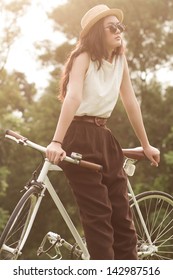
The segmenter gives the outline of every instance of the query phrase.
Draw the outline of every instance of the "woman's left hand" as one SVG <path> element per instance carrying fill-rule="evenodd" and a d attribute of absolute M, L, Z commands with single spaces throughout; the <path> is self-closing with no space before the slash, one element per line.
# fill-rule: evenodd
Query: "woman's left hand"
<path fill-rule="evenodd" d="M 143 149 L 146 156 L 151 162 L 151 165 L 154 166 L 158 167 L 158 165 L 160 161 L 160 151 L 156 148 L 150 145 L 144 148 Z"/>

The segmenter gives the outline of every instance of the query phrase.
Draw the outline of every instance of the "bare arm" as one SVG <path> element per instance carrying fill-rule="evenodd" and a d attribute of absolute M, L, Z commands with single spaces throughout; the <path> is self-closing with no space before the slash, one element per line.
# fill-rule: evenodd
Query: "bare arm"
<path fill-rule="evenodd" d="M 140 107 L 136 97 L 131 83 L 127 62 L 125 57 L 124 56 L 125 61 L 124 72 L 123 74 L 123 78 L 121 86 L 121 98 L 126 111 L 130 122 L 143 148 L 146 155 L 150 160 L 152 164 L 153 165 L 158 166 L 158 164 L 160 160 L 160 154 L 158 150 L 150 145 L 145 129 L 143 122 L 143 120 Z"/>
<path fill-rule="evenodd" d="M 87 54 L 86 53 L 82 53 L 75 59 L 70 75 L 68 89 L 68 93 L 65 98 L 62 107 L 60 115 L 54 135 L 53 139 L 58 141 L 63 142 L 63 140 L 68 128 L 69 127 L 78 108 L 82 100 L 83 84 L 85 76 L 89 63 L 89 58 Z M 58 163 L 59 160 L 63 160 L 64 156 L 66 155 L 64 150 L 62 149 L 60 144 L 52 142 L 52 144 L 51 142 L 47 148 L 47 150 L 46 155 L 49 160 L 54 163 Z"/>

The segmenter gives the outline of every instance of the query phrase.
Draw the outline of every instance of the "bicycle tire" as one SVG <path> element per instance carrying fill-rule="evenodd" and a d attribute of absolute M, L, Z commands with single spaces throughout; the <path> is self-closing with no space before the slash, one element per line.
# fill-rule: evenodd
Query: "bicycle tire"
<path fill-rule="evenodd" d="M 166 193 L 159 191 L 149 191 L 137 195 L 136 198 L 137 201 L 145 222 L 153 245 L 158 251 L 150 255 L 145 254 L 141 255 L 141 259 L 162 260 L 169 260 L 173 259 L 173 197 Z M 148 240 L 147 239 L 143 228 L 138 215 L 136 208 L 132 199 L 130 201 L 130 206 L 132 211 L 134 223 L 135 224 L 138 240 L 138 254 L 140 250 L 140 252 L 149 246 Z"/>
<path fill-rule="evenodd" d="M 31 222 L 31 216 L 35 210 L 35 206 L 41 191 L 37 186 L 32 186 L 31 188 L 26 191 L 26 192 L 21 198 L 12 213 L 4 229 L 0 238 L 0 260 L 13 260 L 18 259 L 21 254 L 21 252 L 30 232 L 33 222 Z"/>

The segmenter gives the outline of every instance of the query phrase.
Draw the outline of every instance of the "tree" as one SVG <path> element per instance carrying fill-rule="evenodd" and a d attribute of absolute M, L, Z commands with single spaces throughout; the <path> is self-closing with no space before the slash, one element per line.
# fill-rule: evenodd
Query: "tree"
<path fill-rule="evenodd" d="M 160 84 L 156 78 L 157 71 L 165 65 L 172 70 L 173 44 L 172 46 L 173 32 L 172 25 L 173 3 L 171 0 L 163 1 L 150 0 L 145 1 L 139 0 L 132 0 L 129 6 L 129 1 L 125 0 L 118 1 L 104 1 L 110 8 L 121 8 L 124 12 L 125 17 L 124 22 L 127 26 L 127 30 L 124 35 L 126 43 L 126 51 L 131 74 L 132 82 L 140 102 L 145 124 L 151 143 L 156 146 L 161 150 L 161 163 L 159 169 L 152 170 L 149 164 L 145 164 L 144 168 L 140 168 L 137 177 L 139 179 L 136 187 L 139 191 L 143 189 L 149 189 L 151 180 L 153 182 L 153 186 L 170 192 L 170 180 L 165 180 L 166 160 L 171 164 L 172 153 L 166 156 L 166 149 L 162 149 L 167 138 L 167 134 L 170 136 L 172 114 L 171 104 L 172 88 L 165 90 L 162 84 Z M 54 66 L 56 61 L 62 63 L 66 58 L 66 53 L 73 47 L 71 43 L 73 38 L 76 43 L 80 29 L 80 20 L 82 15 L 90 8 L 97 4 L 101 4 L 102 1 L 89 1 L 85 2 L 76 0 L 72 0 L 65 4 L 55 9 L 49 17 L 55 22 L 55 28 L 59 28 L 65 33 L 68 40 L 66 45 L 62 46 L 64 51 L 64 56 L 56 55 L 54 62 Z M 116 107 L 109 122 L 109 124 L 113 132 L 119 140 L 123 147 L 139 145 L 133 131 L 129 125 L 128 120 L 120 101 Z M 56 54 L 61 54 L 61 46 L 54 50 Z M 146 185 L 139 188 L 139 182 L 143 180 Z M 74 13 L 75 17 L 69 16 Z M 166 177 L 169 177 L 169 171 Z"/>
<path fill-rule="evenodd" d="M 136 192 L 151 189 L 159 189 L 172 193 L 172 167 L 173 157 L 172 153 L 173 127 L 172 123 L 173 113 L 172 108 L 173 98 L 173 87 L 165 87 L 156 80 L 155 72 L 165 64 L 171 69 L 172 56 L 173 52 L 172 43 L 172 18 L 173 4 L 171 0 L 150 0 L 145 1 L 139 0 L 132 0 L 129 4 L 129 0 L 105 0 L 104 3 L 113 8 L 115 7 L 123 9 L 125 16 L 125 22 L 128 31 L 124 34 L 127 47 L 127 56 L 133 85 L 140 102 L 145 124 L 151 143 L 161 149 L 161 162 L 158 168 L 151 168 L 148 161 L 138 164 L 137 172 L 132 182 Z M 63 45 L 57 47 L 46 41 L 43 46 L 39 45 L 40 57 L 46 67 L 53 64 L 52 78 L 48 87 L 40 99 L 34 99 L 36 92 L 34 85 L 28 83 L 25 76 L 21 73 L 8 74 L 3 70 L 0 77 L 2 86 L 0 90 L 0 114 L 4 116 L 0 121 L 0 127 L 11 127 L 32 140 L 46 146 L 52 138 L 58 117 L 61 105 L 57 100 L 59 76 L 67 55 L 74 45 L 78 37 L 81 16 L 91 7 L 102 2 L 94 0 L 88 1 L 70 0 L 66 4 L 59 6 L 49 15 L 55 24 L 55 29 L 65 32 L 67 40 Z M 39 164 L 42 158 L 37 152 L 7 143 L 0 143 L 0 151 L 2 156 L 0 160 L 0 175 L 3 174 L 3 181 L 10 186 L 7 190 L 8 197 L 14 197 L 12 202 L 19 197 L 16 193 L 20 190 L 22 185 L 28 180 L 28 176 Z M 124 148 L 138 146 L 139 144 L 130 125 L 120 99 L 109 121 L 109 126 Z M 64 236 L 69 235 L 60 218 L 55 222 L 56 218 L 55 211 L 47 198 L 37 219 L 38 227 L 33 230 L 34 240 L 41 240 L 40 227 L 45 234 L 50 228 L 54 230 L 61 228 Z M 66 207 L 71 214 L 75 222 L 79 226 L 75 205 L 65 179 L 52 174 L 51 179 L 55 185 Z M 1 207 L 10 211 L 14 206 L 11 201 L 1 198 Z M 31 259 L 35 258 L 32 252 L 32 248 L 28 248 L 27 255 Z M 47 217 L 47 225 L 43 221 L 43 216 Z M 4 193 L 5 189 L 3 183 L 0 190 Z M 21 173 L 21 157 L 23 165 Z M 37 247 L 34 242 L 33 247 Z"/>
<path fill-rule="evenodd" d="M 6 168 L 8 167 L 2 166 L 4 167 L 0 167 L 0 179 L 1 177 L 0 184 L 0 197 L 4 197 L 6 192 L 6 190 L 8 186 L 7 181 L 7 177 L 9 173 L 8 169 Z M 4 210 L 1 206 L 0 209 L 0 218 L 1 216 L 0 223 L 0 233 L 3 228 L 7 220 L 8 216 L 8 211 Z"/>
<path fill-rule="evenodd" d="M 12 1 L 11 2 L 7 4 L 5 0 L 1 0 L 0 6 L 1 14 L 1 20 L 2 18 L 0 33 L 1 31 L 0 42 L 0 47 L 1 45 L 0 51 L 0 55 L 1 59 L 0 64 L 0 74 L 2 73 L 1 72 L 4 68 L 7 60 L 10 49 L 12 45 L 20 33 L 20 29 L 18 24 L 18 20 L 23 14 L 27 6 L 30 2 L 30 0 L 26 0 Z"/>
<path fill-rule="evenodd" d="M 0 80 L 1 85 L 0 90 L 0 137 L 0 155 L 1 153 L 0 162 L 0 205 L 1 203 L 0 214 L 1 216 L 0 231 L 8 216 L 7 211 L 2 209 L 8 209 L 7 205 L 3 206 L 4 198 L 5 194 L 9 195 L 8 186 L 13 186 L 15 178 L 15 173 L 9 171 L 13 165 L 13 172 L 15 169 L 16 157 L 19 156 L 19 160 L 21 157 L 16 154 L 16 147 L 9 149 L 9 146 L 3 141 L 5 128 L 6 129 L 10 128 L 19 132 L 23 126 L 23 131 L 27 130 L 24 124 L 24 112 L 28 111 L 28 106 L 32 103 L 35 93 L 35 88 L 34 84 L 29 84 L 26 80 L 25 75 L 17 72 L 12 74 L 8 74 L 4 69 L 1 71 Z M 12 182 L 8 179 L 12 176 Z M 10 199 L 7 203 L 11 204 Z"/>

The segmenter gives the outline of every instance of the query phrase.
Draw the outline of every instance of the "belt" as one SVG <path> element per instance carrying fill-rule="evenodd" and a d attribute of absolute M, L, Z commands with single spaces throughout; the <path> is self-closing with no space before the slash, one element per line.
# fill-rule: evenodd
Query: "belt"
<path fill-rule="evenodd" d="M 86 115 L 82 116 L 75 116 L 73 120 L 76 121 L 80 121 L 96 124 L 98 126 L 104 127 L 105 126 L 108 119 L 107 118 L 103 118 L 94 116 L 89 116 Z"/>

